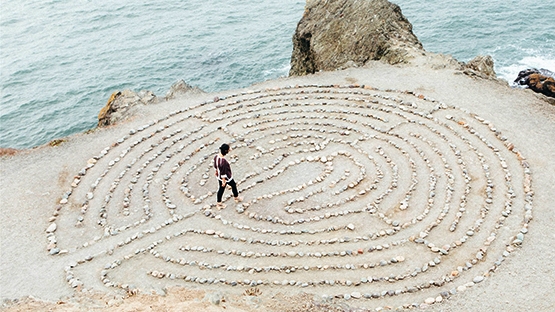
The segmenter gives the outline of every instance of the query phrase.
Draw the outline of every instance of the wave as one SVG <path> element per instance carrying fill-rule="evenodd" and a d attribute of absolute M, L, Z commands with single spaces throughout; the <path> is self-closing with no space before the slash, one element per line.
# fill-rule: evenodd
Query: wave
<path fill-rule="evenodd" d="M 517 62 L 517 63 L 506 66 L 501 67 L 497 69 L 497 76 L 511 83 L 517 78 L 519 72 L 526 69 L 532 68 L 536 68 L 538 69 L 543 68 L 555 72 L 555 58 L 552 58 L 540 56 L 526 56 Z"/>

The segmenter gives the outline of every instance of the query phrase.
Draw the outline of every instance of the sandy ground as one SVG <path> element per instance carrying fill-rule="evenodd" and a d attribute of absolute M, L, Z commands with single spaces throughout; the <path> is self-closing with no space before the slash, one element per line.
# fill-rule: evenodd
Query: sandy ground
<path fill-rule="evenodd" d="M 165 266 L 142 254 L 128 261 L 109 277 L 138 285 L 141 291 L 138 295 L 129 295 L 119 287 L 106 287 L 99 277 L 106 264 L 152 242 L 174 234 L 168 226 L 130 244 L 113 250 L 122 236 L 102 238 L 97 244 L 80 245 L 103 231 L 91 221 L 78 229 L 73 226 L 80 204 L 70 202 L 53 215 L 64 193 L 70 189 L 75 176 L 93 156 L 149 121 L 164 117 L 174 110 L 195 105 L 215 97 L 230 97 L 243 89 L 178 99 L 142 108 L 133 118 L 119 125 L 69 137 L 66 142 L 54 147 L 44 146 L 0 159 L 1 240 L 0 257 L 0 297 L 6 311 L 32 311 L 36 310 L 75 311 L 92 308 L 119 311 L 188 311 L 313 310 L 372 309 L 379 307 L 396 307 L 413 302 L 420 304 L 429 297 L 435 298 L 440 291 L 449 291 L 449 287 L 434 292 L 425 290 L 407 298 L 401 296 L 377 300 L 322 300 L 322 295 L 334 295 L 334 286 L 304 288 L 260 285 L 261 294 L 245 295 L 248 284 L 239 288 L 221 284 L 178 283 L 169 279 L 147 279 L 144 274 L 154 267 L 164 271 Z M 381 90 L 391 89 L 408 90 L 460 108 L 488 120 L 517 147 L 527 160 L 532 171 L 533 215 L 523 243 L 506 257 L 500 267 L 483 280 L 467 287 L 445 300 L 423 307 L 433 311 L 551 311 L 555 305 L 555 250 L 553 202 L 555 194 L 555 107 L 531 91 L 512 89 L 502 82 L 472 78 L 448 68 L 437 69 L 442 60 L 424 59 L 411 66 L 393 66 L 377 63 L 361 68 L 269 81 L 252 86 L 244 90 L 262 90 L 300 84 L 369 85 Z M 185 228 L 217 229 L 219 222 L 201 217 L 202 206 L 183 201 L 178 203 L 187 207 L 180 211 L 181 216 L 193 215 L 176 223 Z M 517 234 L 523 217 L 523 197 L 521 189 L 515 200 L 515 220 L 507 225 L 510 232 L 501 243 L 490 248 L 496 259 L 511 242 L 510 235 Z M 63 254 L 50 255 L 46 231 L 53 221 L 56 225 L 57 246 Z M 356 217 L 347 217 L 345 222 L 322 220 L 320 227 L 353 222 L 359 228 Z M 407 258 L 420 249 L 405 245 L 398 250 Z M 246 158 L 240 158 L 234 166 L 239 177 L 246 173 L 239 169 Z M 156 214 L 149 222 L 160 224 L 169 217 Z M 86 191 L 76 187 L 70 198 L 86 196 Z M 516 160 L 508 159 L 510 169 L 522 172 Z M 210 238 L 186 242 L 199 245 L 211 244 Z M 350 293 L 357 290 L 339 285 L 337 293 Z M 96 213 L 100 200 L 90 202 L 90 210 Z M 330 270 L 330 275 L 340 280 L 343 273 Z M 233 206 L 229 204 L 222 217 L 233 212 Z M 71 285 L 73 275 L 79 278 L 79 284 Z M 349 164 L 338 164 L 339 169 L 351 168 Z M 261 265 L 269 265 L 273 260 L 260 260 Z M 465 283 L 474 279 L 473 274 L 465 277 Z M 107 162 L 100 159 L 95 170 Z M 108 186 L 95 190 L 107 193 Z M 299 280 L 311 275 L 299 273 Z M 173 285 L 187 287 L 167 290 Z M 268 273 L 270 281 L 278 273 Z M 163 246 L 156 250 L 171 252 Z M 502 157 L 515 156 L 507 151 Z M 250 277 L 246 273 L 237 280 Z M 401 176 L 400 183 L 409 179 Z M 306 224 L 309 229 L 319 227 Z M 226 301 L 213 300 L 214 296 Z M 104 252 L 112 248 L 113 254 Z M 452 288 L 462 285 L 458 281 Z M 133 276 L 135 270 L 142 272 Z M 144 295 L 152 292 L 159 295 Z M 21 299 L 30 296 L 36 299 Z M 199 141 L 208 142 L 208 138 Z"/>

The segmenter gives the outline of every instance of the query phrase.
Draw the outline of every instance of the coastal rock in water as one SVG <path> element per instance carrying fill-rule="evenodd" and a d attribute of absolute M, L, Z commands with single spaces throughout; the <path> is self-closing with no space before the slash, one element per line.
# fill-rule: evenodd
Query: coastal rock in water
<path fill-rule="evenodd" d="M 494 70 L 494 62 L 492 57 L 488 55 L 484 56 L 479 55 L 467 63 L 463 65 L 464 70 L 462 71 L 466 74 L 471 76 L 475 75 L 479 76 L 483 78 L 489 78 L 496 79 L 496 74 Z"/>
<path fill-rule="evenodd" d="M 528 81 L 528 85 L 532 90 L 536 92 L 541 93 L 549 97 L 555 98 L 555 80 L 554 78 L 538 74 L 530 74 Z"/>
<path fill-rule="evenodd" d="M 138 105 L 144 105 L 156 103 L 158 102 L 158 98 L 150 91 L 141 91 L 137 93 L 130 90 L 125 90 L 123 91 L 115 91 L 110 97 L 107 103 L 100 111 L 98 115 L 98 127 L 108 126 L 116 123 L 128 117 L 131 113 L 131 109 Z"/>
<path fill-rule="evenodd" d="M 362 66 L 369 61 L 380 60 L 390 64 L 406 63 L 414 52 L 424 52 L 422 45 L 412 31 L 412 24 L 403 16 L 400 7 L 385 0 L 364 1 L 336 0 L 323 1 L 309 0 L 305 7 L 305 11 L 293 37 L 293 51 L 291 59 L 291 65 L 290 76 L 311 74 L 321 70 L 328 71 L 350 67 Z"/>
<path fill-rule="evenodd" d="M 538 93 L 544 94 L 549 97 L 555 98 L 555 73 L 545 69 L 527 69 L 519 72 L 517 79 L 513 82 L 518 84 L 528 86 L 532 90 Z"/>
<path fill-rule="evenodd" d="M 188 84 L 183 80 L 179 80 L 171 86 L 165 97 L 166 101 L 172 99 L 173 99 L 180 95 L 191 94 L 197 94 L 206 93 L 198 87 L 194 87 Z"/>

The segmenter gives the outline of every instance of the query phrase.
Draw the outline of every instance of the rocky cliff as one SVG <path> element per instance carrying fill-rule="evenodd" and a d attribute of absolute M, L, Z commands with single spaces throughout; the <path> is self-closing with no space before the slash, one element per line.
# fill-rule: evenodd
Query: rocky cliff
<path fill-rule="evenodd" d="M 131 90 L 113 92 L 107 103 L 100 111 L 98 115 L 98 127 L 112 125 L 127 118 L 133 114 L 134 107 L 138 106 L 158 103 L 160 100 L 153 92 L 144 90 L 137 93 Z M 181 96 L 205 93 L 200 88 L 189 85 L 184 80 L 179 80 L 171 86 L 164 99 L 167 101 Z"/>
<path fill-rule="evenodd" d="M 327 71 L 364 65 L 367 61 L 380 60 L 390 64 L 394 64 L 406 62 L 412 52 L 423 52 L 423 48 L 419 40 L 412 32 L 412 25 L 403 15 L 399 6 L 384 0 L 363 1 L 341 0 L 309 1 L 306 5 L 304 14 L 297 26 L 293 39 L 293 50 L 291 62 L 290 76 L 311 74 L 322 70 Z"/>
<path fill-rule="evenodd" d="M 290 76 L 297 76 L 309 74 L 321 71 L 328 71 L 362 66 L 371 61 L 379 60 L 389 64 L 408 63 L 421 66 L 423 62 L 432 67 L 437 69 L 449 67 L 458 70 L 467 75 L 478 78 L 487 79 L 496 79 L 496 74 L 494 70 L 494 62 L 491 56 L 478 56 L 467 63 L 457 61 L 450 56 L 437 54 L 425 51 L 420 42 L 412 31 L 412 25 L 403 15 L 399 6 L 386 0 L 336 0 L 314 1 L 308 0 L 303 17 L 299 22 L 293 38 L 293 50 L 291 60 Z"/>
<path fill-rule="evenodd" d="M 128 117 L 132 108 L 138 105 L 144 105 L 156 103 L 158 102 L 158 98 L 150 91 L 141 91 L 137 93 L 130 90 L 126 90 L 122 91 L 115 91 L 110 97 L 107 103 L 100 111 L 98 115 L 98 127 L 101 127 L 111 125 Z"/>

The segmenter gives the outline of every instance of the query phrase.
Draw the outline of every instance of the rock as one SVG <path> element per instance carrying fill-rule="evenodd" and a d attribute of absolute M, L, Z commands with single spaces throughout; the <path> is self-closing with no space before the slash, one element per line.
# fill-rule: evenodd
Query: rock
<path fill-rule="evenodd" d="M 356 299 L 360 299 L 362 296 L 360 292 L 352 292 L 351 295 L 351 297 Z"/>
<path fill-rule="evenodd" d="M 400 7 L 385 0 L 365 1 L 336 0 L 324 1 L 313 1 L 307 1 L 303 16 L 297 26 L 293 39 L 293 50 L 291 62 L 290 76 L 311 74 L 322 70 L 328 71 L 350 67 L 362 66 L 369 61 L 380 60 L 390 64 L 406 63 L 414 52 L 424 53 L 422 45 L 412 31 L 412 26 L 402 13 Z"/>
<path fill-rule="evenodd" d="M 49 227 L 46 229 L 46 233 L 52 233 L 56 231 L 57 227 L 56 223 L 51 223 Z"/>
<path fill-rule="evenodd" d="M 167 93 L 166 92 L 165 101 L 170 100 L 176 98 L 176 97 L 188 94 L 197 94 L 206 93 L 198 87 L 194 87 L 188 84 L 183 80 L 179 80 L 171 86 Z"/>
<path fill-rule="evenodd" d="M 78 286 L 82 285 L 82 282 L 81 282 L 77 280 L 73 280 L 71 283 L 71 287 L 73 288 L 77 288 Z"/>
<path fill-rule="evenodd" d="M 129 90 L 125 90 L 123 91 L 115 91 L 110 97 L 107 103 L 100 111 L 98 115 L 98 127 L 102 127 L 114 124 L 125 119 L 132 114 L 132 108 L 139 105 L 144 105 L 156 103 L 158 102 L 158 98 L 150 91 L 140 91 L 139 93 Z"/>
<path fill-rule="evenodd" d="M 489 78 L 494 79 L 496 78 L 496 74 L 494 70 L 494 62 L 492 57 L 488 55 L 484 56 L 479 55 L 467 63 L 463 65 L 463 72 L 468 75 L 476 75 L 483 78 Z"/>
<path fill-rule="evenodd" d="M 0 148 L 0 157 L 5 156 L 12 156 L 19 152 L 19 150 L 18 149 L 10 148 Z"/>
<path fill-rule="evenodd" d="M 545 69 L 527 69 L 520 72 L 514 82 L 515 84 L 527 86 L 535 92 L 543 94 L 549 97 L 555 98 L 555 73 Z"/>
<path fill-rule="evenodd" d="M 222 294 L 218 292 L 215 293 L 213 293 L 207 294 L 205 298 L 209 300 L 212 304 L 217 305 L 221 304 Z"/>
<path fill-rule="evenodd" d="M 479 283 L 483 281 L 484 280 L 484 276 L 476 276 L 475 278 L 474 276 L 473 282 L 475 283 Z"/>

